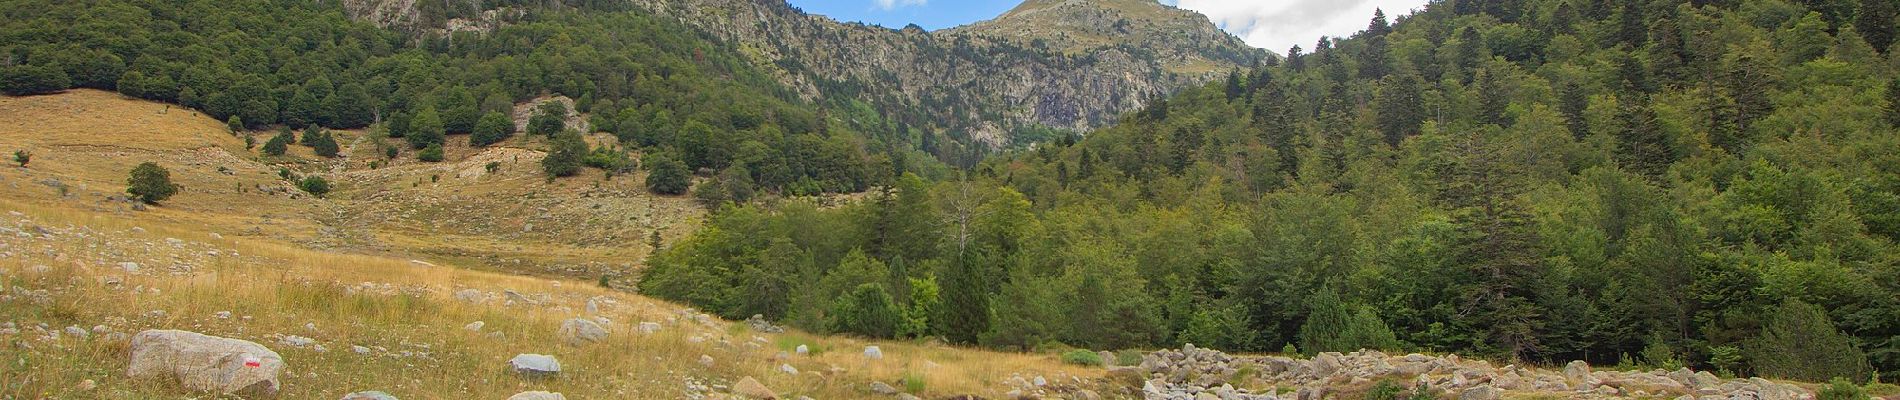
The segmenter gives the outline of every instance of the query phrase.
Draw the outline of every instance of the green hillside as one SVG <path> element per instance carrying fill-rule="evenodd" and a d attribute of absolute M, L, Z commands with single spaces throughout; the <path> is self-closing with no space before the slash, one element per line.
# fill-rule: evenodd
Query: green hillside
<path fill-rule="evenodd" d="M 1473 0 L 1438 2 L 1399 22 L 1374 21 L 1360 34 L 1290 51 L 1286 59 L 1175 96 L 1123 117 L 1119 126 L 988 160 L 956 180 L 905 179 L 861 204 L 829 210 L 798 202 L 732 207 L 716 213 L 703 231 L 657 256 L 642 290 L 735 318 L 758 313 L 808 329 L 883 337 L 933 336 L 1003 348 L 1150 348 L 1187 343 L 1239 351 L 1346 351 L 1362 347 L 1459 353 L 1551 364 L 1580 359 L 1599 364 L 1703 369 L 1814 381 L 1900 370 L 1900 101 L 1893 51 L 1895 15 L 1890 1 L 1808 1 Z"/>

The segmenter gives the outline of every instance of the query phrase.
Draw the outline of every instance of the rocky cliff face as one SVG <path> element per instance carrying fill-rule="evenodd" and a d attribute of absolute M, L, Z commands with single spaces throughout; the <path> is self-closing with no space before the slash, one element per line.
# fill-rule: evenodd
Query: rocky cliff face
<path fill-rule="evenodd" d="M 1221 76 L 1231 69 L 1250 66 L 1271 54 L 1248 46 L 1219 30 L 1203 16 L 1145 0 L 1033 0 L 996 19 L 931 33 L 915 27 L 896 29 L 842 22 L 804 12 L 780 0 L 627 0 L 640 9 L 683 22 L 733 46 L 805 98 L 818 101 L 857 100 L 900 123 L 994 146 L 1008 145 L 1010 131 L 1034 125 L 1081 131 L 1107 125 L 1119 114 L 1138 108 L 1148 99 Z M 417 16 L 413 0 L 342 0 L 353 17 L 393 26 L 431 18 Z"/>
<path fill-rule="evenodd" d="M 1035 0 L 993 20 L 931 33 L 912 26 L 896 30 L 853 23 L 841 23 L 788 6 L 783 0 L 633 0 L 636 4 L 660 14 L 672 16 L 737 45 L 779 74 L 783 81 L 811 98 L 842 97 L 861 100 L 914 126 L 966 133 L 973 139 L 994 145 L 1006 144 L 1011 130 L 1034 124 L 1081 131 L 1107 125 L 1119 114 L 1140 107 L 1145 100 L 1211 79 L 1269 56 L 1220 31 L 1203 16 L 1145 0 Z"/>

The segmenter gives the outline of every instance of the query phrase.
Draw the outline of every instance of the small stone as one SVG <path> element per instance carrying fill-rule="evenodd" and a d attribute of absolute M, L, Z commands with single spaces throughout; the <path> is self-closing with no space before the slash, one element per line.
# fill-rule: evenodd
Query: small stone
<path fill-rule="evenodd" d="M 315 340 L 310 338 L 293 335 L 284 337 L 280 341 L 280 343 L 295 347 L 306 347 L 315 344 Z"/>
<path fill-rule="evenodd" d="M 890 395 L 898 393 L 897 389 L 881 381 L 874 381 L 868 386 L 871 392 L 882 395 Z"/>
<path fill-rule="evenodd" d="M 227 319 L 231 318 L 232 313 L 229 311 L 221 311 L 214 313 L 214 317 L 221 319 Z"/>
<path fill-rule="evenodd" d="M 119 262 L 119 268 L 125 272 L 135 274 L 139 272 L 140 268 L 140 264 L 133 262 Z"/>
<path fill-rule="evenodd" d="M 796 354 L 801 355 L 809 355 L 809 349 L 807 345 L 802 344 L 797 346 L 794 350 Z"/>
<path fill-rule="evenodd" d="M 650 334 L 659 332 L 662 328 L 660 324 L 655 322 L 641 322 L 638 326 L 637 331 L 644 334 Z"/>
<path fill-rule="evenodd" d="M 883 358 L 883 355 L 880 348 L 877 346 L 866 346 L 863 352 L 865 358 L 875 360 L 879 360 Z"/>
<path fill-rule="evenodd" d="M 734 383 L 731 390 L 732 394 L 751 399 L 779 399 L 778 395 L 753 377 L 747 376 Z"/>
<path fill-rule="evenodd" d="M 85 329 L 78 326 L 70 326 L 64 329 L 67 335 L 73 336 L 79 339 L 86 339 L 90 337 L 90 332 Z"/>
<path fill-rule="evenodd" d="M 363 355 L 367 355 L 371 353 L 371 349 L 363 346 L 352 346 L 351 349 L 355 353 Z"/>
<path fill-rule="evenodd" d="M 699 363 L 703 366 L 709 368 L 714 367 L 715 360 L 711 356 L 707 355 L 702 355 L 699 359 Z"/>
<path fill-rule="evenodd" d="M 398 400 L 396 397 L 380 391 L 365 391 L 347 394 L 339 400 Z"/>
<path fill-rule="evenodd" d="M 792 375 L 796 375 L 800 372 L 798 369 L 788 364 L 781 364 L 779 370 L 784 373 Z"/>
<path fill-rule="evenodd" d="M 485 322 L 481 321 L 475 321 L 468 324 L 464 327 L 466 330 L 478 332 L 485 326 Z"/>
<path fill-rule="evenodd" d="M 75 390 L 80 391 L 90 391 L 96 389 L 97 385 L 95 381 L 90 379 L 87 379 L 80 382 L 75 386 Z"/>
<path fill-rule="evenodd" d="M 506 400 L 567 400 L 561 393 L 541 391 L 529 391 L 518 393 L 510 397 Z"/>

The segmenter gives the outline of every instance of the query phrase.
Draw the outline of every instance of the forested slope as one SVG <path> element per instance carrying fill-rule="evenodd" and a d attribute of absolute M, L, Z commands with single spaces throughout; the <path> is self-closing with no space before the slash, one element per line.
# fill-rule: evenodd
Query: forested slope
<path fill-rule="evenodd" d="M 893 147 L 860 128 L 886 129 L 879 115 L 842 110 L 829 119 L 821 108 L 798 99 L 727 46 L 677 22 L 638 11 L 627 4 L 579 2 L 507 9 L 496 29 L 409 35 L 346 19 L 341 5 L 328 2 L 256 0 L 218 1 L 105 0 L 51 3 L 25 0 L 0 3 L 1 86 L 10 95 L 45 93 L 76 87 L 114 90 L 132 96 L 181 104 L 252 130 L 275 125 L 353 129 L 372 125 L 413 145 L 402 156 L 475 130 L 483 115 L 510 116 L 516 103 L 547 95 L 564 95 L 578 100 L 574 105 L 591 123 L 572 128 L 615 133 L 622 145 L 607 152 L 633 151 L 746 178 L 744 184 L 791 193 L 856 191 L 889 179 L 891 170 L 940 168 L 930 156 L 907 156 L 910 146 Z"/>
<path fill-rule="evenodd" d="M 941 335 L 953 341 L 1022 349 L 1062 344 L 1103 350 L 1188 344 L 1247 351 L 1340 351 L 1363 347 L 1464 353 L 1510 360 L 1680 366 L 1814 381 L 1900 368 L 1900 138 L 1893 38 L 1894 5 L 1888 1 L 1471 0 L 1436 2 L 1394 25 L 1380 18 L 1349 39 L 1321 39 L 1314 48 L 1125 115 L 1118 126 L 986 161 L 961 178 L 936 183 L 907 177 L 863 204 L 827 211 L 797 201 L 725 208 L 698 234 L 657 256 L 641 287 L 648 294 L 689 302 L 732 318 L 758 313 L 810 329 L 888 337 Z"/>

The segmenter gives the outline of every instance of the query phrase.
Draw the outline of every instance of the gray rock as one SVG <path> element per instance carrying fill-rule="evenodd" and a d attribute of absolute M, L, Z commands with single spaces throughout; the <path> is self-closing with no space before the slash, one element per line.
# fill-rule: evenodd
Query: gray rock
<path fill-rule="evenodd" d="M 140 268 L 140 264 L 133 262 L 122 262 L 118 265 L 121 270 L 127 273 L 135 274 L 139 272 Z"/>
<path fill-rule="evenodd" d="M 1501 391 L 1490 385 L 1481 385 L 1463 391 L 1459 396 L 1459 400 L 1498 400 L 1501 396 Z"/>
<path fill-rule="evenodd" d="M 285 365 L 281 357 L 273 351 L 255 342 L 204 335 L 192 332 L 172 330 L 148 330 L 139 333 L 132 340 L 130 348 L 131 361 L 126 374 L 132 378 L 159 378 L 172 379 L 186 389 L 199 392 L 234 394 L 246 397 L 273 397 L 281 387 L 277 377 Z"/>
<path fill-rule="evenodd" d="M 882 395 L 892 395 L 898 393 L 897 389 L 881 381 L 874 381 L 868 386 L 871 392 Z"/>
<path fill-rule="evenodd" d="M 295 347 L 309 347 L 317 342 L 313 339 L 294 335 L 290 335 L 280 339 L 280 343 L 283 344 Z"/>
<path fill-rule="evenodd" d="M 801 355 L 809 355 L 809 349 L 807 345 L 802 344 L 797 346 L 794 350 L 796 354 Z"/>
<path fill-rule="evenodd" d="M 517 374 L 530 378 L 540 378 L 558 375 L 561 371 L 560 363 L 552 356 L 537 354 L 519 354 L 509 361 L 510 368 Z"/>
<path fill-rule="evenodd" d="M 362 392 L 351 393 L 342 397 L 340 400 L 399 400 L 396 397 L 380 391 L 364 391 Z"/>
<path fill-rule="evenodd" d="M 661 325 L 655 322 L 641 322 L 636 329 L 639 333 L 648 334 L 657 333 L 662 329 Z"/>
<path fill-rule="evenodd" d="M 699 359 L 699 363 L 703 366 L 709 368 L 714 367 L 715 361 L 711 356 L 707 355 L 702 355 Z"/>
<path fill-rule="evenodd" d="M 796 375 L 800 372 L 798 369 L 788 364 L 783 364 L 778 368 L 781 372 L 792 375 Z"/>
<path fill-rule="evenodd" d="M 567 400 L 561 393 L 541 391 L 529 391 L 527 392 L 521 392 L 509 397 L 507 400 Z"/>
<path fill-rule="evenodd" d="M 485 322 L 481 321 L 474 321 L 464 326 L 465 329 L 471 331 L 480 332 L 483 327 L 485 326 Z"/>
<path fill-rule="evenodd" d="M 599 341 L 605 339 L 609 333 L 605 327 L 590 319 L 573 318 L 565 321 L 559 329 L 558 334 L 563 340 L 572 345 L 579 345 Z"/>
<path fill-rule="evenodd" d="M 866 346 L 863 352 L 865 358 L 875 360 L 879 360 L 883 358 L 883 354 L 878 346 Z"/>

